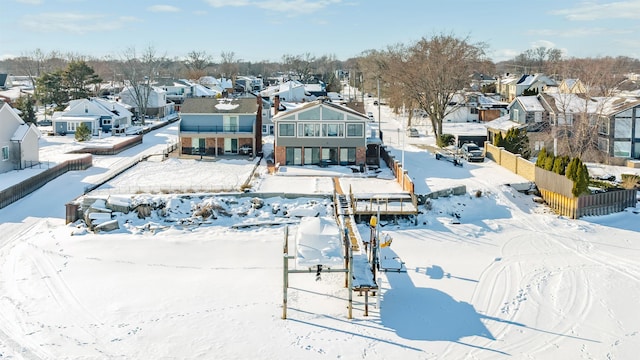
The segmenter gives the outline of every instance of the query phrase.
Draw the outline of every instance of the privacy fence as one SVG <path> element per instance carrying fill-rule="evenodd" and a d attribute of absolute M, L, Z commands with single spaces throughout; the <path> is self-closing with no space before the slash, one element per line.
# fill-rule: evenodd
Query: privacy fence
<path fill-rule="evenodd" d="M 3 208 L 7 206 L 38 189 L 50 181 L 67 172 L 70 171 L 84 170 L 92 166 L 92 155 L 88 154 L 74 159 L 65 161 L 21 182 L 0 191 L 0 208 Z"/>
<path fill-rule="evenodd" d="M 576 219 L 583 216 L 604 215 L 622 211 L 628 207 L 635 207 L 637 190 L 633 189 L 627 190 L 615 190 L 594 194 L 576 197 L 572 195 L 573 181 L 562 175 L 536 167 L 534 163 L 524 159 L 519 155 L 510 153 L 502 148 L 494 146 L 485 141 L 486 157 L 494 161 L 509 170 L 535 183 L 545 201 L 552 210 L 561 215 Z"/>

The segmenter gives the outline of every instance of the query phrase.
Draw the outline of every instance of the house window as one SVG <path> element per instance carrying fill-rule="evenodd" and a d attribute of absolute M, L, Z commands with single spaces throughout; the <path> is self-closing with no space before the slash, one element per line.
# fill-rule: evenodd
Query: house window
<path fill-rule="evenodd" d="M 332 163 L 337 163 L 338 161 L 338 149 L 336 148 L 330 147 L 328 148 L 322 148 L 321 157 L 322 160 L 324 160 L 328 161 Z"/>
<path fill-rule="evenodd" d="M 67 131 L 70 132 L 75 132 L 77 127 L 79 124 L 79 122 L 67 122 Z"/>
<path fill-rule="evenodd" d="M 111 125 L 111 119 L 103 119 L 102 123 L 104 124 L 102 125 Z"/>
<path fill-rule="evenodd" d="M 613 152 L 614 157 L 630 157 L 631 151 L 631 142 L 627 141 L 615 141 L 613 145 L 614 149 L 613 150 L 614 154 Z"/>
<path fill-rule="evenodd" d="M 599 138 L 598 141 L 598 149 L 603 152 L 605 153 L 609 153 L 609 140 L 604 138 Z"/>
<path fill-rule="evenodd" d="M 223 131 L 226 132 L 237 132 L 238 130 L 238 116 L 223 116 Z"/>
<path fill-rule="evenodd" d="M 325 137 L 343 137 L 344 135 L 344 124 L 322 124 L 322 136 Z"/>
<path fill-rule="evenodd" d="M 285 164 L 288 165 L 302 165 L 302 148 L 287 147 L 285 151 L 286 151 L 286 155 Z"/>
<path fill-rule="evenodd" d="M 631 123 L 632 118 L 616 118 L 615 120 L 614 135 L 615 138 L 631 138 L 632 136 L 631 126 L 632 122 Z"/>
<path fill-rule="evenodd" d="M 534 121 L 537 123 L 542 122 L 542 112 L 535 112 L 534 115 Z"/>
<path fill-rule="evenodd" d="M 307 123 L 303 123 L 298 125 L 298 131 L 299 137 L 320 137 L 320 134 L 321 124 Z"/>
<path fill-rule="evenodd" d="M 599 134 L 605 135 L 609 135 L 609 118 L 601 118 L 599 124 Z"/>
<path fill-rule="evenodd" d="M 3 148 L 2 146 L 2 161 L 6 161 L 9 160 L 9 148 L 8 146 L 4 146 Z"/>
<path fill-rule="evenodd" d="M 471 114 L 475 115 L 479 113 L 477 108 L 473 107 L 471 108 L 470 109 L 470 114 Z"/>
<path fill-rule="evenodd" d="M 510 119 L 516 122 L 519 122 L 519 110 L 517 109 L 513 109 L 512 114 L 513 112 L 513 117 Z"/>
<path fill-rule="evenodd" d="M 278 135 L 284 137 L 294 137 L 295 135 L 295 124 L 285 123 L 281 124 L 279 124 L 279 128 Z"/>
<path fill-rule="evenodd" d="M 356 162 L 356 149 L 354 148 L 341 148 L 340 151 L 340 163 L 343 164 L 355 164 Z"/>
<path fill-rule="evenodd" d="M 316 165 L 320 163 L 320 148 L 314 147 L 308 147 L 304 149 L 304 164 L 307 165 Z"/>
<path fill-rule="evenodd" d="M 363 124 L 347 124 L 347 137 L 363 137 L 364 135 L 364 129 Z"/>

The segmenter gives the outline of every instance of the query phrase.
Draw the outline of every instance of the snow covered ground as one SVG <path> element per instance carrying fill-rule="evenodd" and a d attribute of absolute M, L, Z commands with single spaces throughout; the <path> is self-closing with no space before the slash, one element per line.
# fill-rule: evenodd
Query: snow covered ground
<path fill-rule="evenodd" d="M 572 220 L 557 216 L 508 185 L 526 181 L 489 161 L 457 167 L 437 159 L 419 147 L 434 140 L 424 135 L 404 144 L 406 166 L 420 194 L 465 184 L 466 195 L 435 199 L 421 209 L 417 221 L 382 222 L 381 231 L 394 239 L 386 256 L 399 256 L 405 263 L 407 273 L 379 273 L 382 288 L 364 317 L 364 297 L 354 296 L 354 319 L 348 320 L 344 274 L 325 272 L 317 282 L 315 273 L 290 275 L 287 320 L 282 320 L 284 224 L 289 224 L 290 242 L 297 228 L 297 214 L 312 214 L 331 219 L 331 176 L 340 176 L 341 188 L 361 192 L 401 192 L 386 168 L 375 180 L 336 167 L 327 169 L 286 167 L 276 175 L 269 175 L 262 163 L 251 180 L 253 193 L 269 193 L 258 207 L 250 197 L 193 192 L 185 194 L 131 192 L 131 187 L 166 187 L 211 184 L 227 189 L 241 186 L 250 176 L 254 164 L 250 160 L 206 162 L 173 159 L 159 163 L 142 163 L 101 187 L 99 192 L 158 206 L 144 219 L 133 213 L 116 215 L 121 229 L 106 233 L 90 233 L 81 222 L 64 225 L 64 204 L 82 194 L 82 188 L 107 173 L 115 157 L 94 157 L 94 168 L 65 175 L 0 212 L 0 359 L 272 359 L 276 358 L 309 359 L 496 359 L 632 359 L 640 352 L 640 218 L 638 206 L 613 215 Z M 136 152 L 149 151 L 173 140 L 175 126 L 149 133 Z M 390 115 L 381 124 L 392 131 L 399 123 Z M 278 194 L 309 194 L 301 199 L 289 199 Z M 363 238 L 370 234 L 367 224 L 358 225 Z M 401 158 L 401 141 L 392 150 Z"/>

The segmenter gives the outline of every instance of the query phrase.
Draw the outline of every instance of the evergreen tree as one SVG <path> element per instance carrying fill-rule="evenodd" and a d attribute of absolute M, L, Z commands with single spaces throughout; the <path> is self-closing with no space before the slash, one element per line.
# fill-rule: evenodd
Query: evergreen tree
<path fill-rule="evenodd" d="M 549 154 L 546 158 L 545 160 L 544 167 L 545 170 L 552 171 L 555 161 L 555 156 L 554 156 L 551 154 Z"/>
<path fill-rule="evenodd" d="M 55 104 L 56 110 L 60 111 L 64 109 L 69 101 L 69 97 L 63 86 L 62 72 L 60 71 L 49 73 L 45 73 L 36 80 L 36 88 L 35 93 L 40 103 L 44 105 Z"/>
<path fill-rule="evenodd" d="M 529 140 L 525 130 L 523 129 L 512 128 L 506 133 L 504 148 L 508 151 L 515 154 L 520 154 L 523 158 L 528 159 L 531 154 Z"/>
<path fill-rule="evenodd" d="M 569 157 L 567 156 L 560 156 L 555 159 L 553 169 L 552 171 L 556 173 L 561 175 L 565 175 L 566 168 L 569 162 Z"/>
<path fill-rule="evenodd" d="M 99 84 L 102 80 L 94 71 L 94 69 L 87 65 L 85 61 L 71 61 L 62 74 L 64 87 L 69 95 L 70 99 L 79 99 L 88 97 L 91 92 L 88 86 Z"/>
<path fill-rule="evenodd" d="M 77 127 L 75 133 L 75 139 L 80 142 L 87 141 L 91 139 L 91 131 L 86 123 L 82 122 Z"/>
<path fill-rule="evenodd" d="M 566 169 L 565 176 L 569 179 L 575 182 L 577 178 L 577 171 L 578 167 L 582 164 L 579 158 L 572 158 L 568 165 Z"/>
<path fill-rule="evenodd" d="M 588 194 L 589 192 L 588 188 L 589 182 L 589 176 L 587 166 L 583 164 L 578 167 L 576 172 L 577 178 L 573 183 L 572 194 L 577 197 L 583 194 Z"/>
<path fill-rule="evenodd" d="M 500 132 L 494 137 L 493 141 L 493 145 L 497 147 L 504 147 L 505 145 L 505 141 L 503 136 L 501 132 Z"/>
<path fill-rule="evenodd" d="M 547 153 L 546 148 L 543 147 L 539 152 L 536 160 L 536 164 L 535 164 L 537 167 L 544 168 L 544 165 L 546 161 Z"/>
<path fill-rule="evenodd" d="M 37 121 L 37 119 L 34 108 L 35 104 L 35 100 L 29 95 L 27 96 L 18 98 L 15 105 L 16 108 L 21 111 L 21 119 L 27 123 L 31 123 L 35 124 Z"/>

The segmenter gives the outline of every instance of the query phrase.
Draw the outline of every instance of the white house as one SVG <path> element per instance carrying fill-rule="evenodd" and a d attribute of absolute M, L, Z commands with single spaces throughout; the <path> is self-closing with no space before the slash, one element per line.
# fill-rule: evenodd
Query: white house
<path fill-rule="evenodd" d="M 123 134 L 131 124 L 133 115 L 128 105 L 119 102 L 95 98 L 83 99 L 72 100 L 64 111 L 54 113 L 52 117 L 52 124 L 54 132 L 58 134 L 74 133 L 78 125 L 82 123 L 86 123 L 95 137 L 101 132 L 112 132 L 115 134 Z"/>
<path fill-rule="evenodd" d="M 139 103 L 136 96 L 140 94 L 140 98 L 144 99 L 146 94 L 147 101 L 145 115 L 148 117 L 154 117 L 163 118 L 171 116 L 177 116 L 175 109 L 175 104 L 167 99 L 167 91 L 159 87 L 154 86 L 138 85 L 135 89 L 130 86 L 125 87 L 119 95 L 121 101 L 133 108 L 133 112 L 140 116 L 144 114 L 139 114 Z"/>
<path fill-rule="evenodd" d="M 484 122 L 493 120 L 507 113 L 508 103 L 497 100 L 478 92 L 471 92 L 467 93 L 459 93 L 454 95 L 447 108 L 447 115 L 444 117 L 443 122 L 452 122 L 456 123 L 467 122 Z"/>
<path fill-rule="evenodd" d="M 0 173 L 18 169 L 22 169 L 31 165 L 39 162 L 39 147 L 38 140 L 42 135 L 35 125 L 31 124 L 27 124 L 22 120 L 11 106 L 5 103 L 0 108 Z"/>
<path fill-rule="evenodd" d="M 271 86 L 264 90 L 260 92 L 260 95 L 264 97 L 269 97 L 273 101 L 274 97 L 278 95 L 281 101 L 292 102 L 296 102 L 311 101 L 316 100 L 316 97 L 312 95 L 305 89 L 305 85 L 297 81 L 288 81 L 278 85 Z"/>

